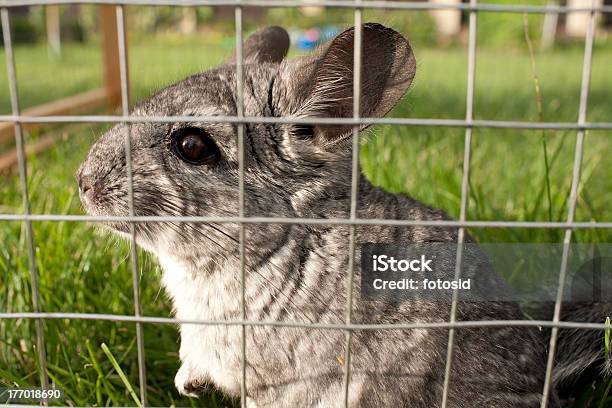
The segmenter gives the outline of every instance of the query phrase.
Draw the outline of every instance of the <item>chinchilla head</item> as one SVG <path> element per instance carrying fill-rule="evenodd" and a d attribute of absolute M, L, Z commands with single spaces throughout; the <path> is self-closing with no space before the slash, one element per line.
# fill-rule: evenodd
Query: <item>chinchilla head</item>
<path fill-rule="evenodd" d="M 77 173 L 81 198 L 86 211 L 93 215 L 128 215 L 128 178 L 124 148 L 126 131 L 131 133 L 131 146 L 134 214 L 141 216 L 238 216 L 239 161 L 236 124 L 200 122 L 184 123 L 148 123 L 118 124 L 99 138 Z M 326 200 L 348 196 L 350 180 L 351 126 L 331 126 L 295 124 L 248 124 L 244 128 L 245 179 L 246 216 L 309 216 Z M 287 33 L 280 27 L 268 27 L 250 36 L 243 45 L 244 115 L 248 117 L 329 118 L 352 118 L 353 113 L 354 28 L 348 29 L 309 56 L 284 61 L 290 43 Z M 386 114 L 405 93 L 415 74 L 415 60 L 409 43 L 402 35 L 381 25 L 369 23 L 362 26 L 362 55 L 360 112 L 361 117 L 380 117 Z M 131 114 L 135 116 L 237 116 L 236 66 L 233 58 L 219 67 L 190 77 L 166 88 L 138 104 Z M 203 241 L 211 242 L 209 251 L 222 250 L 236 241 L 238 226 L 234 224 L 212 224 L 157 222 L 136 224 L 137 243 L 153 251 L 179 247 L 187 251 L 196 247 L 201 253 Z M 252 234 L 261 234 L 261 242 L 268 242 L 281 227 L 269 225 L 253 228 Z M 125 233 L 129 230 L 127 222 L 113 222 L 106 225 L 116 232 Z"/>

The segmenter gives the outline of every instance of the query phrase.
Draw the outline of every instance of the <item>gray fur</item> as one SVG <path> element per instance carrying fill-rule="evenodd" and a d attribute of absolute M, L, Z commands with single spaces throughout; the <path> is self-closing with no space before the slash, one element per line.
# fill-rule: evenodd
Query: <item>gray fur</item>
<path fill-rule="evenodd" d="M 246 226 L 246 298 L 248 319 L 332 323 L 344 323 L 349 232 L 346 226 L 262 224 Z M 351 156 L 348 127 L 247 124 L 245 138 L 246 216 L 345 218 L 349 217 Z M 189 124 L 206 131 L 219 147 L 223 158 L 214 165 L 193 166 L 172 154 L 170 134 L 187 124 L 131 124 L 135 213 L 139 215 L 238 215 L 238 162 L 236 132 L 234 125 L 201 123 Z M 314 55 L 280 62 L 287 49 L 276 27 L 273 32 L 262 30 L 245 44 L 244 115 L 275 117 L 352 117 L 353 31 L 348 29 Z M 164 282 L 174 302 L 177 318 L 240 319 L 238 224 L 140 223 L 136 227 L 138 244 L 157 255 L 164 270 Z M 271 327 L 247 327 L 247 390 L 251 406 L 341 406 L 345 332 Z M 353 333 L 350 395 L 352 407 L 388 406 L 433 407 L 441 402 L 448 333 L 444 328 L 415 330 L 365 331 Z M 539 407 L 545 368 L 545 341 L 537 329 L 509 328 L 458 330 L 449 397 L 450 407 Z M 210 382 L 231 395 L 240 395 L 240 328 L 185 325 L 181 326 L 181 369 L 175 379 L 180 392 L 193 395 Z M 415 73 L 415 59 L 407 40 L 395 31 L 377 24 L 363 25 L 363 75 L 361 115 L 384 116 L 405 93 Z M 191 77 L 164 89 L 136 106 L 132 115 L 236 115 L 236 70 L 232 60 L 220 67 Z M 98 139 L 78 174 L 84 206 L 90 214 L 127 215 L 127 185 L 123 139 L 127 128 L 118 125 Z M 354 282 L 354 323 L 443 322 L 449 319 L 450 304 L 430 301 L 376 302 L 359 299 L 359 269 Z M 360 177 L 358 218 L 442 220 L 448 216 L 407 196 L 387 193 Z M 357 243 L 374 242 L 385 243 L 454 242 L 457 238 L 456 228 L 367 226 L 356 228 Z M 522 319 L 520 308 L 512 303 L 459 303 L 458 320 Z M 121 235 L 128 231 L 126 223 L 112 223 L 107 226 Z"/>

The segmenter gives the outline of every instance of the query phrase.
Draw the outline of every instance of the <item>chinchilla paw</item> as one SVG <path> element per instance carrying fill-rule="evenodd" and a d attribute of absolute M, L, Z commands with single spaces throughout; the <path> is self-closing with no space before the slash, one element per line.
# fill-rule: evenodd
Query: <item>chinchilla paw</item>
<path fill-rule="evenodd" d="M 180 368 L 175 377 L 175 385 L 180 394 L 192 397 L 197 397 L 203 393 L 208 387 L 209 382 L 206 376 L 198 373 L 187 364 L 183 364 Z"/>

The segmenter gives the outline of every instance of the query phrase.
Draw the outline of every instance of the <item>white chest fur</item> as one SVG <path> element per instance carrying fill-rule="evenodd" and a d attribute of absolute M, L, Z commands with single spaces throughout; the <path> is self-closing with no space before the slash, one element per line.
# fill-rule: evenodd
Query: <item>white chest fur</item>
<path fill-rule="evenodd" d="M 211 380 L 220 387 L 231 393 L 240 392 L 239 374 L 240 360 L 236 352 L 239 348 L 240 331 L 238 326 L 187 324 L 181 324 L 181 337 L 180 356 L 182 364 L 176 379 L 179 391 L 186 381 Z M 233 286 L 230 279 L 220 279 L 218 274 L 214 279 L 191 269 L 184 263 L 169 256 L 160 256 L 159 260 L 164 272 L 162 281 L 173 301 L 176 317 L 185 320 L 196 320 L 219 321 L 228 319 L 227 312 L 238 308 L 237 297 L 229 296 L 228 285 Z M 228 272 L 227 277 L 232 276 Z"/>

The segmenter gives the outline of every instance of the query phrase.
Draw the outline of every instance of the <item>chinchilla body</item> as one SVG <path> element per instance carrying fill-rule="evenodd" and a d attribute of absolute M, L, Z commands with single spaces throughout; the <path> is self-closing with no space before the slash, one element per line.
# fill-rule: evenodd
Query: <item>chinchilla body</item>
<path fill-rule="evenodd" d="M 239 216 L 238 125 L 208 121 L 191 123 L 135 123 L 115 126 L 97 141 L 78 173 L 81 198 L 88 213 L 99 215 L 129 215 L 124 147 L 126 132 L 131 134 L 135 215 Z M 245 224 L 245 304 L 247 320 L 331 324 L 346 324 L 350 229 L 349 225 L 249 223 Z M 351 126 L 265 123 L 244 124 L 244 215 L 254 217 L 349 218 L 351 205 Z M 244 115 L 248 117 L 352 118 L 354 32 L 350 28 L 310 56 L 284 61 L 289 42 L 285 31 L 275 26 L 255 33 L 244 43 Z M 164 271 L 163 283 L 172 298 L 177 319 L 189 320 L 235 321 L 242 319 L 240 251 L 240 226 L 235 223 L 170 222 L 136 223 L 136 243 L 156 255 Z M 343 406 L 346 332 L 336 329 L 263 325 L 246 326 L 246 388 L 250 407 Z M 354 330 L 351 339 L 349 406 L 432 407 L 441 405 L 449 336 L 447 328 Z M 536 329 L 517 327 L 456 329 L 448 398 L 448 407 L 538 407 L 541 401 L 546 363 L 546 338 Z M 364 243 L 402 244 L 457 241 L 457 228 L 365 225 L 355 226 L 355 274 L 352 289 L 352 323 L 397 324 L 448 322 L 451 302 L 422 299 L 403 301 L 364 300 L 360 293 L 360 246 Z M 175 380 L 179 392 L 195 396 L 210 383 L 233 396 L 240 396 L 242 376 L 242 326 L 181 324 L 180 367 Z M 385 115 L 405 93 L 415 75 L 415 59 L 407 40 L 397 32 L 377 24 L 363 25 L 363 54 L 360 115 L 366 118 Z M 172 85 L 137 105 L 131 114 L 137 116 L 233 116 L 237 114 L 236 69 L 233 58 L 225 64 Z M 365 219 L 442 220 L 448 216 L 407 196 L 386 193 L 360 176 L 356 216 Z M 457 320 L 522 320 L 521 308 L 511 302 L 460 302 L 457 308 Z M 106 225 L 121 236 L 129 232 L 128 223 L 114 222 Z M 550 407 L 558 402 L 552 390 Z"/>
<path fill-rule="evenodd" d="M 273 230 L 258 225 L 246 227 L 247 260 L 246 299 L 248 320 L 340 324 L 345 321 L 349 231 L 348 226 L 276 226 Z M 345 333 L 339 330 L 254 326 L 246 329 L 247 375 L 248 393 L 258 406 L 342 406 Z M 352 338 L 351 378 L 349 396 L 352 406 L 435 406 L 441 402 L 448 337 L 447 329 L 355 331 Z M 449 406 L 469 406 L 474 400 L 494 406 L 537 406 L 544 376 L 543 349 L 534 333 L 522 328 L 460 330 L 456 332 L 456 347 Z M 217 257 L 211 264 L 203 265 L 196 259 L 187 260 L 187 255 L 175 256 L 173 251 L 160 256 L 165 285 L 173 298 L 177 317 L 182 319 L 237 320 L 241 318 L 238 246 L 233 242 L 233 251 Z M 183 365 L 176 378 L 176 386 L 185 393 L 194 392 L 192 381 L 213 383 L 233 395 L 239 395 L 241 374 L 241 327 L 187 325 L 181 327 L 181 358 Z M 449 320 L 450 304 L 436 301 L 389 302 L 361 301 L 358 289 L 360 274 L 356 270 L 352 322 L 378 324 L 444 322 Z M 407 198 L 390 195 L 361 180 L 359 218 L 445 219 L 445 215 Z M 425 228 L 357 227 L 357 242 L 406 243 L 456 241 L 456 232 L 449 230 Z M 462 303 L 458 313 L 458 320 L 517 319 L 521 314 L 516 306 L 495 307 L 488 303 Z M 345 195 L 318 205 L 313 212 L 288 212 L 286 216 L 317 218 L 323 215 L 344 218 L 348 216 L 349 196 Z M 384 205 L 372 207 L 365 204 L 373 201 Z"/>

